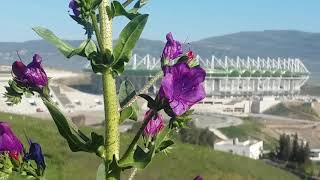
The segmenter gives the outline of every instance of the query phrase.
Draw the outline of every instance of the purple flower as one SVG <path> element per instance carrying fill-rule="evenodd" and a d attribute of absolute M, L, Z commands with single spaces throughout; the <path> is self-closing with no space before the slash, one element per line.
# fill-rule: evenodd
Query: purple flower
<path fill-rule="evenodd" d="M 26 86 L 35 87 L 41 88 L 47 85 L 48 81 L 48 78 L 44 70 L 41 65 L 42 59 L 40 55 L 36 54 L 33 57 L 33 61 L 26 66 L 24 64 L 22 61 L 15 61 L 12 66 L 12 72 L 16 81 L 21 83 Z"/>
<path fill-rule="evenodd" d="M 8 152 L 12 154 L 17 154 L 15 153 L 21 154 L 23 151 L 23 146 L 21 142 L 16 136 L 11 129 L 9 124 L 5 122 L 0 122 L 0 151 L 3 152 Z"/>
<path fill-rule="evenodd" d="M 74 13 L 74 15 L 78 17 L 80 15 L 80 11 L 78 6 L 78 2 L 77 4 L 76 0 L 71 0 L 69 4 L 69 8 L 72 9 L 73 13 Z"/>
<path fill-rule="evenodd" d="M 202 82 L 204 82 L 206 74 L 204 70 L 200 67 L 194 67 L 190 68 L 185 62 L 175 64 L 174 66 L 166 66 L 163 68 L 164 72 L 164 76 L 162 80 L 160 89 L 159 94 L 160 98 L 165 98 L 169 103 L 170 107 L 174 113 L 174 114 L 178 116 L 184 113 L 193 105 L 205 98 L 205 91 Z"/>
<path fill-rule="evenodd" d="M 167 42 L 163 50 L 162 57 L 162 58 L 170 60 L 172 60 L 180 56 L 183 52 L 182 47 L 180 42 L 173 39 L 172 33 L 171 32 L 166 35 Z"/>
<path fill-rule="evenodd" d="M 147 137 L 153 137 L 155 136 L 163 129 L 164 125 L 164 121 L 162 116 L 161 115 L 161 114 L 156 113 L 148 123 L 144 130 L 144 136 Z M 153 111 L 153 110 L 149 109 L 145 114 L 144 119 L 147 120 L 146 118 L 150 116 Z"/>
<path fill-rule="evenodd" d="M 37 143 L 31 142 L 33 141 L 29 139 L 29 144 L 30 146 L 29 151 L 30 152 L 26 153 L 24 158 L 27 160 L 34 160 L 36 163 L 38 167 L 38 169 L 41 168 L 41 169 L 45 169 L 46 167 L 43 154 L 41 148 L 41 146 Z"/>
<path fill-rule="evenodd" d="M 203 180 L 201 176 L 197 176 L 192 180 Z"/>

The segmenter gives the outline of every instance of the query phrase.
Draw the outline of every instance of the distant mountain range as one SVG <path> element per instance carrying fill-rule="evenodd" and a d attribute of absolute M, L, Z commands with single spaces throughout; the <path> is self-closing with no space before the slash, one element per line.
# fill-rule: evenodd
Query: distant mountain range
<path fill-rule="evenodd" d="M 212 37 L 197 41 L 191 42 L 184 47 L 187 49 L 191 48 L 193 50 L 203 58 L 211 58 L 211 54 L 217 57 L 223 57 L 225 56 L 234 57 L 238 56 L 243 57 L 251 56 L 249 57 L 294 57 L 301 58 L 307 67 L 312 72 L 320 72 L 320 33 L 312 33 L 299 31 L 285 30 L 265 30 L 267 31 L 242 32 L 220 36 Z M 0 42 L 0 65 L 3 64 L 8 65 L 17 59 L 16 50 L 19 50 L 21 56 L 26 62 L 29 61 L 34 53 L 40 53 L 44 59 L 44 63 L 48 66 L 78 71 L 88 62 L 82 58 L 74 57 L 69 60 L 65 58 L 50 44 L 42 40 L 34 40 L 20 43 L 8 42 Z M 163 41 L 140 39 L 134 51 L 134 53 L 141 55 L 149 54 L 155 57 L 160 57 L 164 43 Z M 78 39 L 73 41 L 67 41 L 75 47 L 81 42 Z"/>

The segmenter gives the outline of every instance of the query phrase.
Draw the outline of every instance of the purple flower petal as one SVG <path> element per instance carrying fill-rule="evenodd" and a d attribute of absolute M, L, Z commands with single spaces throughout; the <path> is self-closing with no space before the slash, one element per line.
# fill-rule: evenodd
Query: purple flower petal
<path fill-rule="evenodd" d="M 0 151 L 3 152 L 18 152 L 19 154 L 22 153 L 23 149 L 23 146 L 21 142 L 12 131 L 8 123 L 4 122 L 0 122 Z"/>
<path fill-rule="evenodd" d="M 184 62 L 180 62 L 182 63 L 178 63 L 171 67 L 170 66 L 164 67 L 164 76 L 162 80 L 160 89 L 159 94 L 160 98 L 165 98 L 167 99 L 172 110 L 177 116 L 181 115 L 187 111 L 192 106 L 198 102 L 205 98 L 205 91 L 203 85 L 205 78 L 206 73 L 202 68 L 198 67 L 189 68 L 189 66 Z"/>
<path fill-rule="evenodd" d="M 15 61 L 12 65 L 12 72 L 15 76 L 15 78 L 20 79 L 24 79 L 25 75 L 25 72 L 27 68 L 23 62 L 21 61 Z"/>

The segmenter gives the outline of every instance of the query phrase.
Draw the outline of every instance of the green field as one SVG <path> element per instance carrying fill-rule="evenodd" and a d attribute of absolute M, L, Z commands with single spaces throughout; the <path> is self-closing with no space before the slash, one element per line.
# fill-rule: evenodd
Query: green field
<path fill-rule="evenodd" d="M 137 172 L 136 180 L 190 180 L 197 175 L 202 175 L 205 180 L 223 179 L 238 180 L 242 179 L 245 180 L 249 179 L 270 180 L 283 179 L 294 180 L 298 178 L 291 174 L 279 169 L 267 165 L 262 161 L 252 160 L 244 157 L 236 156 L 227 153 L 217 152 L 209 148 L 192 145 L 177 143 L 168 155 L 163 154 L 156 157 L 150 166 L 148 166 L 146 170 Z M 5 114 L 0 114 L 0 121 L 9 121 L 14 130 L 24 142 L 23 131 L 25 130 L 30 137 L 35 141 L 39 142 L 43 147 L 47 165 L 47 172 L 46 176 L 48 180 L 94 180 L 96 169 L 100 163 L 98 158 L 94 154 L 78 153 L 73 153 L 69 150 L 65 141 L 59 136 L 54 124 L 50 121 L 39 120 L 32 118 L 22 118 L 21 116 Z M 123 142 L 127 143 L 131 134 L 126 134 L 122 136 Z M 126 171 L 122 179 L 127 179 L 128 171 Z M 21 178 L 13 177 L 12 179 L 16 180 Z M 85 132 L 91 129 L 85 128 Z M 97 132 L 102 132 L 98 128 Z"/>
<path fill-rule="evenodd" d="M 243 124 L 242 124 L 238 126 L 232 126 L 218 129 L 220 130 L 229 138 L 238 138 L 242 141 L 251 138 L 264 141 L 264 148 L 267 149 L 272 150 L 275 146 L 277 142 L 277 140 L 262 131 L 261 129 L 263 125 L 257 121 L 254 120 L 250 118 L 244 118 L 243 120 Z"/>

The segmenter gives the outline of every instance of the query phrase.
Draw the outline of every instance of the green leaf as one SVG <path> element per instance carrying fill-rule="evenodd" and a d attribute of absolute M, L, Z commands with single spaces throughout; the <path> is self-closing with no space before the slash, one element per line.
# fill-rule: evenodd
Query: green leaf
<path fill-rule="evenodd" d="M 120 75 L 124 72 L 125 68 L 124 69 L 125 64 L 124 61 L 118 61 L 117 63 L 112 66 L 112 68 L 116 74 L 117 73 L 119 75 Z"/>
<path fill-rule="evenodd" d="M 43 88 L 42 92 L 43 90 L 43 94 L 47 97 L 51 96 L 50 95 L 50 90 L 49 85 L 47 85 Z"/>
<path fill-rule="evenodd" d="M 43 99 L 44 104 L 45 104 L 49 111 L 58 129 L 60 134 L 66 139 L 71 150 L 75 152 L 78 151 L 84 151 L 86 150 L 85 145 L 86 142 L 81 138 L 83 134 L 71 121 L 66 118 L 54 104 L 49 101 L 45 99 Z M 88 140 L 89 138 L 85 139 Z"/>
<path fill-rule="evenodd" d="M 19 104 L 21 102 L 23 93 L 24 93 L 24 89 L 18 86 L 18 85 L 15 81 L 9 80 L 8 84 L 10 85 L 5 87 L 6 91 L 5 96 L 7 98 L 6 102 L 10 102 L 15 105 L 15 104 Z"/>
<path fill-rule="evenodd" d="M 114 53 L 114 58 L 115 62 L 112 64 L 116 64 L 118 62 L 127 62 L 131 59 L 132 51 L 136 44 L 143 30 L 148 18 L 148 15 L 139 15 L 127 24 L 120 34 L 120 36 L 115 46 Z"/>
<path fill-rule="evenodd" d="M 128 119 L 132 116 L 133 112 L 132 107 L 128 107 L 126 108 L 120 112 L 120 121 L 119 122 L 120 124 L 127 119 Z"/>
<path fill-rule="evenodd" d="M 184 128 L 188 122 L 192 120 L 193 119 L 189 116 L 195 111 L 192 109 L 189 110 L 183 114 L 179 116 L 172 117 L 170 120 L 170 127 L 175 128 Z"/>
<path fill-rule="evenodd" d="M 72 46 L 66 43 L 60 39 L 51 31 L 45 28 L 39 27 L 34 27 L 33 30 L 41 37 L 52 44 L 66 57 L 67 57 L 71 54 L 74 49 Z"/>
<path fill-rule="evenodd" d="M 131 20 L 135 18 L 137 16 L 141 14 L 137 13 L 128 13 L 121 3 L 117 1 L 112 1 L 111 5 L 110 6 L 109 12 L 111 13 L 111 18 L 113 18 L 119 16 L 124 16 Z"/>
<path fill-rule="evenodd" d="M 96 180 L 105 180 L 106 178 L 105 170 L 105 166 L 104 162 L 100 164 L 97 171 L 96 176 Z"/>
<path fill-rule="evenodd" d="M 96 44 L 91 40 L 89 40 L 85 48 L 85 53 L 86 57 L 88 57 L 93 53 L 97 52 L 98 51 L 97 48 Z"/>
<path fill-rule="evenodd" d="M 161 143 L 158 147 L 156 151 L 156 153 L 164 151 L 166 149 L 174 144 L 175 143 L 171 140 L 166 140 L 162 142 Z"/>
<path fill-rule="evenodd" d="M 84 57 L 87 57 L 89 60 L 89 58 L 91 54 L 92 53 L 97 52 L 97 48 L 94 42 L 90 39 L 83 41 L 79 46 L 79 47 L 73 50 L 67 57 L 67 58 L 71 58 L 72 56 L 77 55 Z"/>
<path fill-rule="evenodd" d="M 89 40 L 92 36 L 94 29 L 93 31 L 93 27 L 92 25 L 89 21 L 84 18 L 82 18 L 79 16 L 70 15 L 70 17 L 85 29 L 85 34 L 88 36 Z"/>
<path fill-rule="evenodd" d="M 148 3 L 148 0 L 138 0 L 138 1 L 134 6 L 129 12 L 130 13 L 137 13 L 140 8 L 141 8 Z"/>
<path fill-rule="evenodd" d="M 151 161 L 155 153 L 155 146 L 151 146 L 150 150 L 147 152 L 144 151 L 141 147 L 137 146 L 137 148 L 129 154 L 130 155 L 125 158 L 120 160 L 119 159 L 118 166 L 122 168 L 134 167 L 140 169 L 144 169 Z"/>
<path fill-rule="evenodd" d="M 177 61 L 177 63 L 183 62 L 187 62 L 189 59 L 189 57 L 185 55 L 181 56 Z"/>
<path fill-rule="evenodd" d="M 93 10 L 97 9 L 100 4 L 101 4 L 102 0 L 93 0 L 92 4 L 91 5 L 91 10 Z"/>
<path fill-rule="evenodd" d="M 15 83 L 17 82 L 15 81 L 10 80 L 8 83 L 9 85 L 12 89 L 13 90 L 17 93 L 19 94 L 23 94 L 24 93 L 24 89 L 23 89 L 17 85 L 19 84 Z"/>
<path fill-rule="evenodd" d="M 120 122 L 118 123 L 121 123 L 127 119 L 130 119 L 136 121 L 138 120 L 139 108 L 137 102 L 134 102 L 131 106 L 126 108 L 120 112 Z"/>
<path fill-rule="evenodd" d="M 105 71 L 105 70 L 109 68 L 110 67 L 99 62 L 96 61 L 98 61 L 97 57 L 93 57 L 95 58 L 91 58 L 90 61 L 92 69 L 94 72 L 95 73 L 101 73 Z"/>
<path fill-rule="evenodd" d="M 172 131 L 172 129 L 171 128 L 167 126 L 167 127 L 160 132 L 156 137 L 155 144 L 155 151 L 156 149 L 155 153 L 158 153 L 163 151 L 170 146 L 174 144 L 174 143 L 169 137 Z"/>
<path fill-rule="evenodd" d="M 104 144 L 103 136 L 99 135 L 95 133 L 91 133 L 91 139 L 89 138 L 77 128 L 77 126 L 63 115 L 53 102 L 43 98 L 44 103 L 48 109 L 57 127 L 59 132 L 67 141 L 70 148 L 73 152 L 82 151 L 89 152 L 98 153 L 98 149 Z"/>
<path fill-rule="evenodd" d="M 126 80 L 122 82 L 120 86 L 119 93 L 119 97 L 120 107 L 122 107 L 128 103 L 132 98 L 136 96 L 136 92 L 134 86 L 131 82 L 132 81 Z"/>
<path fill-rule="evenodd" d="M 84 50 L 88 43 L 87 39 L 86 41 L 84 41 L 80 44 L 78 48 L 74 49 L 67 57 L 67 58 L 71 58 L 73 56 L 78 55 L 84 57 L 85 57 Z"/>
<path fill-rule="evenodd" d="M 119 91 L 119 98 L 120 106 L 123 107 L 133 98 L 136 96 L 136 92 L 135 89 L 133 85 L 129 80 L 126 80 L 121 83 Z M 135 120 L 136 121 L 138 119 L 139 107 L 137 103 L 138 102 L 133 102 L 131 106 L 127 107 L 122 111 L 121 110 L 120 119 L 120 123 L 127 119 Z"/>

